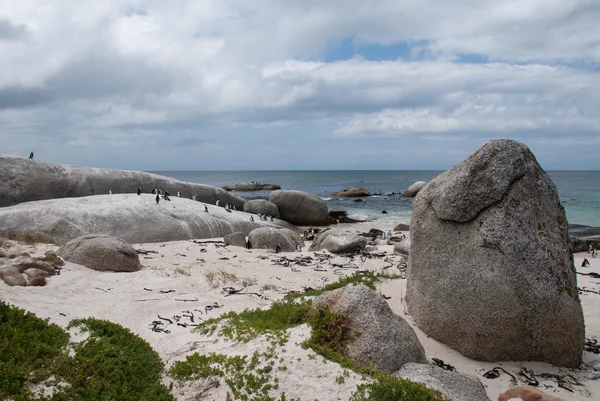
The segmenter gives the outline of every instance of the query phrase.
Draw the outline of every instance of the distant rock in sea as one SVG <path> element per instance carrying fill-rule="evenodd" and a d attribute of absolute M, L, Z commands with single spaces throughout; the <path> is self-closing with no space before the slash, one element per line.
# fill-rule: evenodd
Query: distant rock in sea
<path fill-rule="evenodd" d="M 331 195 L 341 197 L 360 197 L 371 196 L 371 193 L 363 188 L 348 188 L 341 191 L 335 192 Z"/>
<path fill-rule="evenodd" d="M 162 200 L 157 205 L 155 201 L 155 195 L 149 194 L 115 194 L 28 202 L 8 207 L 0 208 L 0 235 L 10 238 L 16 238 L 24 234 L 35 235 L 46 241 L 61 244 L 81 235 L 92 234 L 104 234 L 118 237 L 130 243 L 155 242 L 222 237 L 233 232 L 240 231 L 247 235 L 252 229 L 260 227 L 294 227 L 282 221 L 250 221 L 249 214 L 239 211 L 229 213 L 222 207 L 208 205 L 208 213 L 204 211 L 205 204 L 182 198 L 171 197 L 171 201 Z"/>
<path fill-rule="evenodd" d="M 218 199 L 222 205 L 228 204 L 242 211 L 245 200 L 219 188 L 207 185 L 184 182 L 167 177 L 138 171 L 114 170 L 74 166 L 42 162 L 36 159 L 30 159 L 8 155 L 0 155 L 0 207 L 9 206 L 24 202 L 60 198 L 65 198 L 107 194 L 136 193 L 139 187 L 143 193 L 149 193 L 154 189 L 168 190 L 173 196 L 179 191 L 182 197 L 190 199 L 195 195 L 198 201 L 215 204 Z"/>
<path fill-rule="evenodd" d="M 246 183 L 238 184 L 230 186 L 225 186 L 222 188 L 226 191 L 230 191 L 249 192 L 267 190 L 278 190 L 282 188 L 276 184 L 269 184 L 263 183 L 253 182 L 251 183 Z"/>

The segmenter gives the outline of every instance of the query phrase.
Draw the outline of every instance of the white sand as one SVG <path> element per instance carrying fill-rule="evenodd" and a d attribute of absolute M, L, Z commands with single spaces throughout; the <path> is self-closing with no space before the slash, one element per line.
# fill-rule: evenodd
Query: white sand
<path fill-rule="evenodd" d="M 152 332 L 148 326 L 160 315 L 169 318 L 186 310 L 205 310 L 205 306 L 216 302 L 221 306 L 204 314 L 202 318 L 213 317 L 231 311 L 240 311 L 246 308 L 267 307 L 272 301 L 280 299 L 289 291 L 302 291 L 304 287 L 317 287 L 340 277 L 327 262 L 319 264 L 324 271 L 315 271 L 313 267 L 293 266 L 285 267 L 271 263 L 279 257 L 315 256 L 312 252 L 303 252 L 275 254 L 264 250 L 249 250 L 235 247 L 219 248 L 212 244 L 200 245 L 187 240 L 167 243 L 139 244 L 134 248 L 158 252 L 158 254 L 140 255 L 143 269 L 135 273 L 98 272 L 68 262 L 61 274 L 49 278 L 46 287 L 10 287 L 0 282 L 0 296 L 4 300 L 64 327 L 72 319 L 90 317 L 109 320 L 125 326 L 149 342 L 168 366 L 194 352 L 204 353 L 215 352 L 230 355 L 250 355 L 255 351 L 263 352 L 269 345 L 262 339 L 236 344 L 193 333 L 190 328 L 169 325 L 170 334 Z M 287 398 L 300 397 L 304 400 L 347 400 L 361 380 L 358 375 L 350 374 L 341 385 L 335 380 L 345 372 L 339 365 L 327 361 L 298 345 L 310 334 L 306 325 L 293 330 L 284 351 L 280 349 L 274 372 L 279 381 L 279 389 L 271 395 L 285 391 Z M 535 373 L 568 373 L 578 378 L 585 386 L 574 386 L 574 394 L 561 389 L 551 380 L 541 380 L 544 391 L 567 400 L 600 400 L 600 381 L 587 380 L 585 372 L 554 367 L 545 363 L 529 362 L 476 362 L 428 337 L 412 324 L 429 358 L 436 357 L 456 367 L 459 372 L 477 375 L 498 365 L 515 375 L 522 366 L 532 369 Z M 203 392 L 206 400 L 224 400 L 227 387 L 223 383 L 217 388 L 209 379 L 180 388 L 175 386 L 174 394 L 178 399 L 188 400 Z M 600 338 L 600 321 L 599 317 L 600 295 L 587 293 L 581 296 L 586 320 L 586 338 Z M 395 312 L 412 321 L 405 313 L 403 299 L 406 280 L 394 280 L 380 286 L 380 293 L 393 297 L 388 301 Z M 481 379 L 493 401 L 510 386 L 509 377 L 503 373 L 499 379 Z M 205 274 L 212 271 L 218 276 L 220 270 L 237 275 L 240 283 L 220 282 L 212 287 Z M 361 262 L 357 257 L 353 262 L 357 268 L 381 271 L 387 264 L 380 259 L 372 259 Z M 576 266 L 580 266 L 584 256 L 592 265 L 578 271 L 600 273 L 600 261 L 582 253 L 575 256 Z M 600 280 L 578 275 L 579 287 L 600 290 Z M 17 245 L 18 249 L 39 255 L 55 246 L 42 244 L 34 246 Z M 242 280 L 248 285 L 241 293 L 229 296 L 220 289 L 226 286 L 243 288 Z M 584 362 L 599 359 L 597 355 L 584 352 Z M 382 245 L 378 249 L 392 255 L 392 246 Z M 330 263 L 347 263 L 348 258 L 336 257 Z M 350 274 L 357 269 L 344 269 L 337 273 Z M 385 270 L 389 274 L 399 272 L 393 267 Z M 279 370 L 278 366 L 286 366 L 288 370 Z M 159 293 L 172 288 L 175 292 Z M 391 256 L 396 262 L 399 256 Z"/>

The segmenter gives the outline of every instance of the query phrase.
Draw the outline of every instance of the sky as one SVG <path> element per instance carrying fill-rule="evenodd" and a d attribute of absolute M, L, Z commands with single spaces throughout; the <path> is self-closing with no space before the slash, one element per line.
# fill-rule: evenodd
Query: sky
<path fill-rule="evenodd" d="M 600 170 L 600 0 L 581 0 L 127 0 L 95 1 L 81 0 L 0 0 L 0 152 L 27 156 L 32 149 L 39 160 L 96 167 L 150 170 L 410 169 L 448 169 L 491 139 L 510 138 L 526 143 L 545 169 Z"/>

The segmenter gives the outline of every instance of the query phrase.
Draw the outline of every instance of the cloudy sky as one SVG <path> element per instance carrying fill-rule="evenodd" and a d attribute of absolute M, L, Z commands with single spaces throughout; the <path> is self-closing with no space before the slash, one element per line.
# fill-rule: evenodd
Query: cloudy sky
<path fill-rule="evenodd" d="M 158 170 L 265 169 L 447 169 L 492 138 L 514 138 L 530 146 L 545 169 L 600 169 L 600 0 L 136 0 L 87 1 L 83 0 L 0 0 L 0 153 L 27 155 L 34 149 L 39 160 L 101 167 Z"/>

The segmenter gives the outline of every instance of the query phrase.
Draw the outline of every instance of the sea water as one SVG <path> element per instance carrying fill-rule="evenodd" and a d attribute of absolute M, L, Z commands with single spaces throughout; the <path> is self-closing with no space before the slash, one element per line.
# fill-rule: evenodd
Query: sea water
<path fill-rule="evenodd" d="M 199 183 L 220 187 L 242 183 L 257 182 L 280 185 L 282 189 L 293 189 L 312 193 L 324 199 L 327 203 L 329 210 L 345 210 L 351 218 L 366 220 L 365 227 L 381 228 L 387 231 L 400 223 L 409 223 L 411 214 L 412 200 L 400 197 L 400 193 L 416 181 L 429 181 L 443 171 L 388 171 L 365 170 L 337 171 L 311 171 L 163 171 L 154 173 L 171 177 L 184 181 Z M 558 190 L 560 199 L 565 209 L 569 223 L 600 226 L 600 171 L 548 171 Z M 362 198 L 362 202 L 355 202 L 356 198 L 339 198 L 331 194 L 350 187 L 361 187 L 376 195 Z M 268 199 L 270 191 L 258 191 L 256 192 L 232 192 L 245 199 Z"/>

